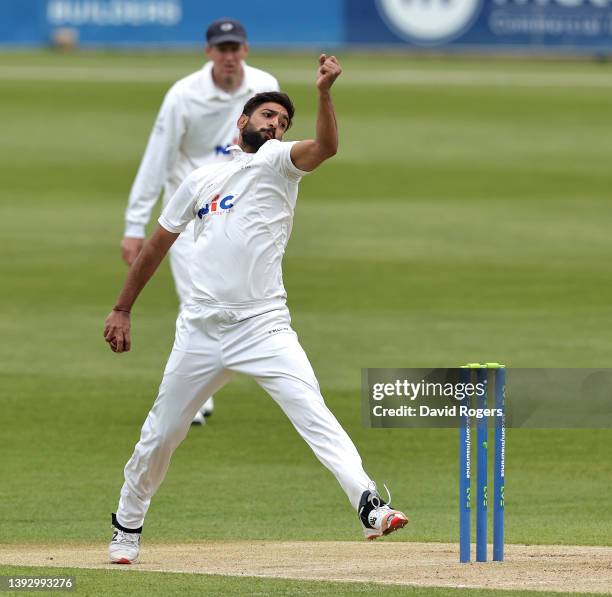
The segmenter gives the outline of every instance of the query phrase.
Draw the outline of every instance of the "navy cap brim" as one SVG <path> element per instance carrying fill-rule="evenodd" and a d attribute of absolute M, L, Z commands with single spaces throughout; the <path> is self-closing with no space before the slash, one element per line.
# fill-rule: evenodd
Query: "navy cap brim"
<path fill-rule="evenodd" d="M 240 35 L 235 33 L 228 33 L 213 37 L 207 41 L 208 45 L 219 45 L 223 43 L 246 43 L 246 37 Z"/>

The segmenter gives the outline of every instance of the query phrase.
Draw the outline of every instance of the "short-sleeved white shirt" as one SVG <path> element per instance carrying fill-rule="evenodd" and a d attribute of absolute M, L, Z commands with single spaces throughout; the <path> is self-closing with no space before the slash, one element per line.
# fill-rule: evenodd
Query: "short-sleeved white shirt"
<path fill-rule="evenodd" d="M 269 140 L 255 153 L 246 153 L 237 146 L 229 147 L 233 158 L 229 162 L 206 165 L 196 170 L 187 177 L 170 200 L 159 218 L 159 224 L 169 232 L 181 233 L 190 221 L 194 221 L 195 247 L 190 268 L 192 283 L 192 298 L 217 306 L 232 307 L 251 307 L 276 299 L 286 299 L 282 276 L 282 260 L 291 231 L 300 178 L 306 173 L 298 169 L 291 160 L 290 151 L 294 143 Z"/>
<path fill-rule="evenodd" d="M 167 93 L 150 136 L 139 170 L 131 191 L 126 212 L 126 236 L 144 237 L 145 227 L 163 186 L 163 204 L 165 205 L 183 180 L 195 169 L 208 164 L 228 160 L 227 147 L 236 141 L 238 136 L 237 121 L 246 102 L 258 92 L 279 90 L 278 82 L 270 74 L 243 63 L 244 77 L 240 88 L 230 94 L 215 85 L 212 73 L 214 63 L 208 62 L 198 71 L 176 82 Z"/>

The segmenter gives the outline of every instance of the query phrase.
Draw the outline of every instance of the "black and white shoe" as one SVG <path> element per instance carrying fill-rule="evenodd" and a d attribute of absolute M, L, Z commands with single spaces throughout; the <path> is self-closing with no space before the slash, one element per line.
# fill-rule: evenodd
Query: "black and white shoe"
<path fill-rule="evenodd" d="M 214 398 L 211 396 L 204 404 L 200 409 L 200 413 L 205 417 L 209 417 L 213 414 L 214 410 Z"/>
<path fill-rule="evenodd" d="M 204 416 L 201 411 L 197 411 L 191 423 L 192 426 L 201 426 L 206 424 L 206 420 Z"/>
<path fill-rule="evenodd" d="M 191 425 L 194 426 L 200 426 L 206 424 L 206 417 L 211 416 L 214 410 L 214 400 L 211 396 L 203 405 L 193 418 Z"/>
<path fill-rule="evenodd" d="M 137 559 L 139 554 L 142 526 L 138 529 L 128 529 L 120 525 L 117 521 L 115 514 L 112 514 L 113 532 L 112 538 L 109 547 L 109 555 L 111 563 L 122 564 L 133 564 Z"/>
<path fill-rule="evenodd" d="M 405 514 L 398 510 L 395 510 L 382 500 L 374 488 L 372 491 L 368 490 L 363 493 L 360 500 L 358 512 L 364 535 L 369 541 L 391 533 L 402 528 L 408 523 L 408 519 Z M 389 493 L 389 502 L 391 501 L 391 497 Z"/>

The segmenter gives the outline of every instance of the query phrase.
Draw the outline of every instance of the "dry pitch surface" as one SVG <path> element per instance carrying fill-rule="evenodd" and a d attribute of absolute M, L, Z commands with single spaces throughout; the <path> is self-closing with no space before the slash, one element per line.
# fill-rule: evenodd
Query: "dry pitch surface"
<path fill-rule="evenodd" d="M 612 594 L 612 548 L 589 546 L 544 546 L 506 545 L 506 562 L 462 565 L 457 563 L 457 545 L 440 543 L 322 542 L 232 541 L 185 544 L 145 544 L 141 552 L 141 561 L 133 566 L 113 566 L 106 561 L 106 544 L 70 545 L 37 544 L 0 546 L 0 563 L 5 565 L 103 568 L 130 570 L 268 577 L 310 580 L 372 582 L 403 585 L 436 587 L 513 589 L 605 593 Z"/>

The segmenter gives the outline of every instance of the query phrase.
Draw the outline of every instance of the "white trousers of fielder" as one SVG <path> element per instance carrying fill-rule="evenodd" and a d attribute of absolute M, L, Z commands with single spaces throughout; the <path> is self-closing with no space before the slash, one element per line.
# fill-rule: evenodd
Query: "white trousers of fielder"
<path fill-rule="evenodd" d="M 185 437 L 195 414 L 205 399 L 225 385 L 235 372 L 252 376 L 277 403 L 320 461 L 333 473 L 356 510 L 362 493 L 373 483 L 363 469 L 361 459 L 352 441 L 325 404 L 312 368 L 290 324 L 290 315 L 285 305 L 281 302 L 256 310 L 233 310 L 213 308 L 200 303 L 192 302 L 185 306 L 178 318 L 175 342 L 164 373 L 157 398 L 143 425 L 139 442 L 125 468 L 125 481 L 122 488 L 117 513 L 118 522 L 124 527 L 135 528 L 142 526 L 151 500 L 164 478 L 173 452 Z"/>

